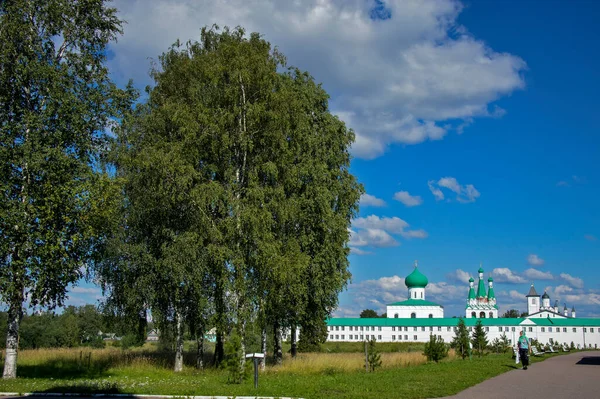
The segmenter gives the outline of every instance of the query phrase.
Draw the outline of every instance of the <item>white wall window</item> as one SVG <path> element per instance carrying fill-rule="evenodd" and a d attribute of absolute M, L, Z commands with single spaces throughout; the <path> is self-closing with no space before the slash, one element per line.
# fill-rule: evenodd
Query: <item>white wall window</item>
<path fill-rule="evenodd" d="M 528 329 L 529 332 L 532 332 L 533 330 L 532 326 L 531 328 L 530 326 Z"/>
<path fill-rule="evenodd" d="M 567 328 L 565 327 L 563 327 L 563 332 L 567 333 L 565 332 L 567 332 Z"/>
<path fill-rule="evenodd" d="M 541 327 L 541 332 L 545 332 L 545 327 Z"/>
<path fill-rule="evenodd" d="M 330 335 L 330 339 L 333 340 L 334 339 L 334 335 Z"/>
<path fill-rule="evenodd" d="M 398 318 L 398 313 L 395 313 L 394 316 L 394 318 Z"/>
<path fill-rule="evenodd" d="M 414 334 L 414 340 L 416 341 L 418 339 L 416 334 L 415 336 Z"/>
<path fill-rule="evenodd" d="M 381 342 L 382 336 L 380 335 L 378 335 L 378 340 L 380 340 Z"/>
<path fill-rule="evenodd" d="M 336 331 L 339 331 L 339 326 L 337 326 L 335 327 Z"/>
<path fill-rule="evenodd" d="M 396 336 L 394 335 L 392 335 L 392 341 L 395 341 L 396 340 Z"/>
<path fill-rule="evenodd" d="M 404 340 L 408 340 L 408 335 L 404 335 Z"/>
<path fill-rule="evenodd" d="M 339 339 L 339 335 L 335 335 L 335 338 L 336 340 Z"/>
<path fill-rule="evenodd" d="M 342 341 L 343 340 L 345 339 L 345 335 L 343 333 L 341 336 Z"/>
<path fill-rule="evenodd" d="M 345 329 L 345 328 L 343 325 L 341 328 L 341 331 L 344 331 Z"/>

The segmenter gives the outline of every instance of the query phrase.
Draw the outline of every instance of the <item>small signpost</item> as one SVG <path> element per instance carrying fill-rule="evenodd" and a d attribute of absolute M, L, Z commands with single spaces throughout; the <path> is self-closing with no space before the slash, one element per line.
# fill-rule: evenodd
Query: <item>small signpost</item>
<path fill-rule="evenodd" d="M 253 359 L 254 369 L 254 385 L 255 389 L 258 388 L 258 365 L 259 359 L 264 359 L 264 353 L 250 353 L 245 355 L 246 358 L 251 358 Z"/>

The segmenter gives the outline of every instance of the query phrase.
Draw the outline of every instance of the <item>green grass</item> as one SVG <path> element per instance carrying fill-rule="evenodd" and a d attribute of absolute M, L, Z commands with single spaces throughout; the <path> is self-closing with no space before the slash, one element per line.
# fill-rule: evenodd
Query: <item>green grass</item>
<path fill-rule="evenodd" d="M 92 363 L 89 368 L 78 361 L 78 350 L 70 350 L 77 352 L 76 356 L 60 358 L 55 354 L 24 356 L 19 363 L 19 378 L 12 380 L 0 380 L 0 392 L 97 392 L 182 395 L 230 395 L 289 396 L 311 398 L 428 398 L 452 395 L 489 378 L 518 367 L 508 354 L 491 354 L 471 360 L 450 360 L 438 363 L 430 363 L 414 366 L 382 369 L 370 374 L 361 370 L 349 371 L 327 368 L 309 374 L 285 371 L 285 368 L 269 367 L 259 378 L 259 388 L 255 391 L 251 379 L 239 385 L 227 384 L 226 371 L 210 368 L 200 372 L 191 367 L 186 367 L 182 373 L 175 374 L 164 365 L 161 355 L 156 355 L 156 359 L 149 357 L 153 352 L 141 351 L 124 353 L 105 351 L 92 354 Z M 324 354 L 313 354 L 309 356 L 328 356 Z M 542 360 L 534 357 L 532 363 Z M 287 358 L 287 362 L 295 361 Z"/>

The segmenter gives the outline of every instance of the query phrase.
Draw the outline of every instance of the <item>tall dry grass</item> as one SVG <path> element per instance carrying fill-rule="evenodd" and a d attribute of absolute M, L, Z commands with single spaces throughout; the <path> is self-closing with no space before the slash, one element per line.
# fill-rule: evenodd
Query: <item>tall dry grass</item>
<path fill-rule="evenodd" d="M 174 358 L 173 354 L 169 352 L 158 352 L 155 347 L 146 347 L 133 350 L 123 350 L 112 347 L 101 349 L 79 348 L 67 348 L 24 350 L 19 352 L 19 365 L 41 367 L 57 373 L 83 371 L 97 372 L 110 369 L 132 368 L 141 371 L 172 369 Z M 299 353 L 295 359 L 286 354 L 282 365 L 268 366 L 267 373 L 285 373 L 304 374 L 353 372 L 365 369 L 365 358 L 364 353 Z M 428 359 L 420 352 L 393 352 L 389 353 L 381 353 L 382 369 L 410 367 L 426 363 Z M 185 352 L 185 363 L 191 368 L 195 364 L 194 352 Z M 449 354 L 449 360 L 457 357 L 452 349 Z M 207 353 L 206 364 L 208 364 L 210 354 Z"/>
<path fill-rule="evenodd" d="M 277 366 L 267 369 L 268 372 L 281 373 L 292 373 L 301 374 L 324 373 L 353 372 L 365 369 L 365 355 L 360 353 L 301 353 L 294 359 L 288 356 L 285 357 L 282 365 Z M 420 352 L 394 352 L 392 353 L 381 353 L 382 368 L 385 369 L 409 367 L 423 364 L 427 362 L 427 358 Z M 452 349 L 449 353 L 449 359 L 454 359 L 456 356 Z"/>

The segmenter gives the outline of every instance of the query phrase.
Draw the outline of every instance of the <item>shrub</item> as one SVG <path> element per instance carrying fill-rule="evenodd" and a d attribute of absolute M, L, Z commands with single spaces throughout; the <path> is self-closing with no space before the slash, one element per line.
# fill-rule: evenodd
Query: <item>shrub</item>
<path fill-rule="evenodd" d="M 242 344 L 241 337 L 235 332 L 231 334 L 224 347 L 225 355 L 224 367 L 228 370 L 228 382 L 234 384 L 240 384 L 249 377 L 252 367 L 249 361 L 244 360 L 243 357 Z"/>
<path fill-rule="evenodd" d="M 381 366 L 382 362 L 381 360 L 381 356 L 377 349 L 376 345 L 376 341 L 374 337 L 373 339 L 369 340 L 368 351 L 368 358 L 367 356 L 369 369 L 372 373 L 377 368 Z"/>
<path fill-rule="evenodd" d="M 428 361 L 435 361 L 436 363 L 448 356 L 448 348 L 443 339 L 442 338 L 432 334 L 430 337 L 430 341 L 427 343 L 425 345 L 424 355 L 426 356 Z"/>

